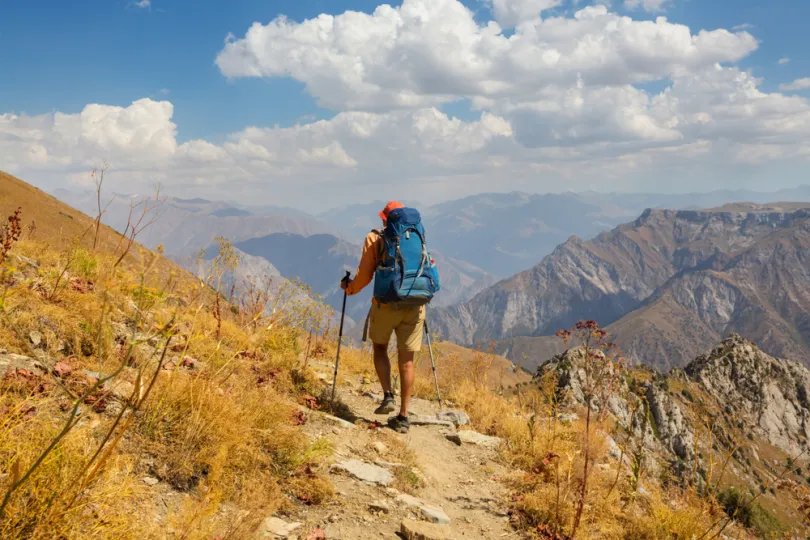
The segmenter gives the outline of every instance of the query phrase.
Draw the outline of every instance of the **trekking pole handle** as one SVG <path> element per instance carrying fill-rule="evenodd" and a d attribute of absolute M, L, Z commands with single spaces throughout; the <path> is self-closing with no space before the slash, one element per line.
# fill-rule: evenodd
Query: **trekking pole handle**
<path fill-rule="evenodd" d="M 346 271 L 345 277 L 341 279 L 341 282 L 348 282 L 350 278 L 350 271 Z"/>

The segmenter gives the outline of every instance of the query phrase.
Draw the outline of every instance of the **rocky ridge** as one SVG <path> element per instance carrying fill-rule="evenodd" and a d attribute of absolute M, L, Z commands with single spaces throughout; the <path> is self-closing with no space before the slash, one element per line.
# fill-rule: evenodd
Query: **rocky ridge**
<path fill-rule="evenodd" d="M 554 348 L 547 337 L 581 319 L 594 319 L 608 328 L 629 357 L 663 369 L 681 366 L 730 332 L 738 332 L 756 340 L 767 352 L 801 361 L 810 351 L 804 331 L 810 318 L 810 273 L 806 254 L 810 248 L 810 210 L 782 205 L 744 209 L 735 207 L 703 211 L 648 210 L 636 220 L 586 242 L 573 236 L 535 267 L 485 290 L 466 303 L 436 311 L 436 327 L 444 337 L 468 346 L 495 340 L 513 361 L 520 362 L 524 352 L 529 356 L 525 367 L 538 364 Z"/>
<path fill-rule="evenodd" d="M 755 344 L 732 333 L 718 345 L 697 358 L 683 369 L 677 368 L 665 375 L 643 368 L 631 368 L 607 403 L 607 408 L 625 430 L 629 430 L 649 453 L 648 466 L 655 470 L 662 466 L 685 477 L 696 469 L 698 484 L 704 481 L 710 457 L 717 462 L 724 453 L 731 454 L 730 475 L 753 487 L 764 486 L 776 479 L 782 466 L 806 452 L 810 438 L 810 370 L 795 362 L 775 358 L 763 352 Z M 538 368 L 536 379 L 551 373 L 557 374 L 558 385 L 567 407 L 579 408 L 584 403 L 583 386 L 585 374 L 582 366 L 580 349 L 574 348 L 556 356 Z M 596 401 L 593 406 L 597 411 L 604 405 Z"/>

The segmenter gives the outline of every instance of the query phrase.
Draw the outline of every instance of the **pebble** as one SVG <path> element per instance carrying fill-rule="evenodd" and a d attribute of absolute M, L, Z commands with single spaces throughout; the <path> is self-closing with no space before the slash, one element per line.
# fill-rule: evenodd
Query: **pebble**
<path fill-rule="evenodd" d="M 386 501 L 378 500 L 373 502 L 368 507 L 373 511 L 386 513 L 390 513 L 390 507 Z"/>
<path fill-rule="evenodd" d="M 375 441 L 372 446 L 377 453 L 381 455 L 387 453 L 388 449 L 386 445 L 380 441 Z"/>
<path fill-rule="evenodd" d="M 276 517 L 269 517 L 261 525 L 262 536 L 266 538 L 289 538 L 289 536 L 295 529 L 299 528 L 302 524 L 297 522 L 289 523 Z"/>
<path fill-rule="evenodd" d="M 441 508 L 432 505 L 415 497 L 405 494 L 400 494 L 396 497 L 396 501 L 408 507 L 418 509 L 422 516 L 426 518 L 429 521 L 440 524 L 449 524 L 451 520 Z"/>
<path fill-rule="evenodd" d="M 157 485 L 160 481 L 156 478 L 152 477 L 144 477 L 142 480 L 145 484 L 149 486 L 153 486 Z"/>
<path fill-rule="evenodd" d="M 29 333 L 29 338 L 31 342 L 34 347 L 38 347 L 41 345 L 43 337 L 41 333 L 37 331 L 33 331 Z"/>

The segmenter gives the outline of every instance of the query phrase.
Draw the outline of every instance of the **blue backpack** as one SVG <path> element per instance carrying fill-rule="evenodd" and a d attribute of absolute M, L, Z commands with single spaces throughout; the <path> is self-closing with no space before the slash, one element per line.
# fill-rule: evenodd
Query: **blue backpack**
<path fill-rule="evenodd" d="M 440 289 L 438 271 L 427 249 L 424 230 L 419 212 L 412 208 L 399 208 L 390 212 L 384 229 L 376 231 L 382 236 L 381 248 L 374 280 L 374 297 L 381 303 L 394 303 L 405 306 L 419 306 L 427 304 Z"/>

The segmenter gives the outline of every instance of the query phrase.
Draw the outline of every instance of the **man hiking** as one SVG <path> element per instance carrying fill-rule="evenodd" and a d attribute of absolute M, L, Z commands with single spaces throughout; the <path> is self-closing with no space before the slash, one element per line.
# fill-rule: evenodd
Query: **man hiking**
<path fill-rule="evenodd" d="M 374 414 L 386 414 L 395 411 L 394 395 L 391 384 L 391 366 L 387 350 L 392 333 L 396 334 L 401 385 L 401 401 L 398 415 L 388 419 L 388 426 L 402 434 L 409 431 L 408 406 L 414 384 L 414 356 L 421 350 L 427 305 L 439 288 L 438 272 L 427 250 L 424 231 L 419 212 L 396 201 L 390 201 L 379 214 L 384 228 L 372 230 L 365 239 L 361 259 L 354 279 L 341 282 L 341 287 L 349 295 L 356 295 L 374 280 L 374 293 L 367 321 L 367 330 L 373 344 L 374 366 L 384 392 L 382 403 Z"/>

